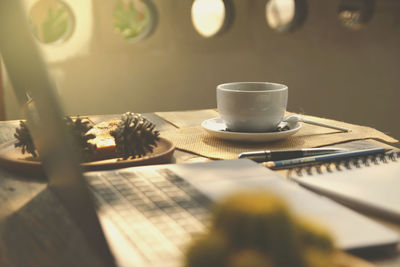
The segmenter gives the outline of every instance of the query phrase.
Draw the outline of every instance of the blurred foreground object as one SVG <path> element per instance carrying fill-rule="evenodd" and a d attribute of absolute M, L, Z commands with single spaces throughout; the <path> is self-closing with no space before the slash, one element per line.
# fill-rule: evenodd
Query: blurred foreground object
<path fill-rule="evenodd" d="M 197 238 L 188 248 L 185 261 L 185 267 L 195 267 L 199 266 L 220 267 L 228 266 L 233 267 L 285 267 L 289 266 L 306 267 L 323 267 L 336 266 L 334 259 L 336 251 L 333 240 L 329 233 L 321 227 L 294 215 L 280 198 L 265 192 L 248 192 L 234 195 L 217 204 L 214 211 L 209 232 Z"/>

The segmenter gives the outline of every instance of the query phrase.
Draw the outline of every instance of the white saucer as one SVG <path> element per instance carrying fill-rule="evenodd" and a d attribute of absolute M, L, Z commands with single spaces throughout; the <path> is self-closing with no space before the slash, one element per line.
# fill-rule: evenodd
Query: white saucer
<path fill-rule="evenodd" d="M 297 123 L 292 127 L 288 130 L 273 132 L 233 132 L 228 130 L 224 122 L 221 118 L 214 118 L 203 121 L 201 125 L 208 133 L 216 137 L 223 139 L 232 141 L 249 142 L 269 142 L 284 139 L 294 134 L 300 130 L 302 126 L 300 123 Z"/>

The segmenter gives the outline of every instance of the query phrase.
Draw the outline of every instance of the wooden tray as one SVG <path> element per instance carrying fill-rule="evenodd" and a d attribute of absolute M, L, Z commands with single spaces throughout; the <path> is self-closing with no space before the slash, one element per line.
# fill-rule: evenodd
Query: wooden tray
<path fill-rule="evenodd" d="M 84 171 L 103 170 L 114 169 L 135 166 L 161 164 L 170 162 L 176 147 L 168 140 L 164 138 L 160 138 L 153 152 L 141 158 L 123 160 L 120 158 L 114 158 L 96 161 L 86 162 L 81 164 Z M 28 175 L 44 175 L 44 170 L 41 163 L 38 159 L 34 159 L 30 154 L 22 154 L 20 148 L 15 148 L 14 145 L 15 141 L 13 141 L 0 145 L 0 166 L 10 171 Z"/>

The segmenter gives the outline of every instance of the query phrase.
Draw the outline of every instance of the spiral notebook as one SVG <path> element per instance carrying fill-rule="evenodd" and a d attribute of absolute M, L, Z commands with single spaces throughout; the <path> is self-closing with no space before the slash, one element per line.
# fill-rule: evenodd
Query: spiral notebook
<path fill-rule="evenodd" d="M 357 209 L 377 216 L 395 221 L 400 223 L 400 153 L 391 152 L 362 158 L 352 158 L 348 160 L 340 162 L 334 162 L 322 165 L 312 165 L 291 170 L 288 175 L 294 181 L 307 188 L 334 199 L 344 204 Z"/>

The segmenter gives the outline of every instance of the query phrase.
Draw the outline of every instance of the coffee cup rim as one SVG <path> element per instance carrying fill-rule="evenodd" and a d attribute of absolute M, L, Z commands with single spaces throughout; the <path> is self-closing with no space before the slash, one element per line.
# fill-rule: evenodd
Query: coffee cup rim
<path fill-rule="evenodd" d="M 288 86 L 283 84 L 270 82 L 231 82 L 227 83 L 219 84 L 217 87 L 217 89 L 225 91 L 238 92 L 272 92 L 283 91 L 288 89 Z M 236 89 L 224 88 L 224 86 L 239 85 L 241 84 L 260 84 L 264 85 L 268 84 L 269 85 L 274 85 L 279 86 L 282 88 L 278 88 L 263 90 L 246 90 Z"/>

